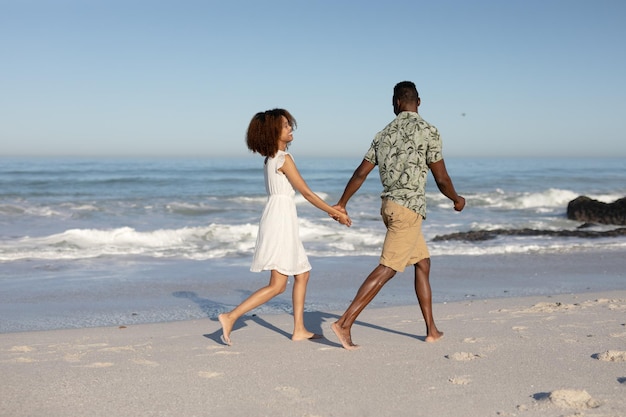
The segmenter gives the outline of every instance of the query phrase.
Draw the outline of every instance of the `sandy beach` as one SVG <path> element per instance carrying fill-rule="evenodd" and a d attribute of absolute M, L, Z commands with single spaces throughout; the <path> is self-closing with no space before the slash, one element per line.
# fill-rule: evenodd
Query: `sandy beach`
<path fill-rule="evenodd" d="M 443 416 L 579 416 L 616 417 L 626 415 L 626 291 L 476 300 L 434 304 L 438 327 L 446 333 L 444 339 L 434 344 L 424 342 L 424 326 L 417 305 L 366 309 L 352 328 L 354 341 L 363 347 L 355 352 L 342 349 L 329 327 L 340 312 L 307 312 L 307 327 L 327 337 L 318 341 L 293 342 L 289 339 L 292 322 L 291 315 L 253 315 L 240 321 L 232 334 L 233 346 L 221 344 L 219 322 L 211 319 L 122 326 L 0 334 L 0 416 Z"/>

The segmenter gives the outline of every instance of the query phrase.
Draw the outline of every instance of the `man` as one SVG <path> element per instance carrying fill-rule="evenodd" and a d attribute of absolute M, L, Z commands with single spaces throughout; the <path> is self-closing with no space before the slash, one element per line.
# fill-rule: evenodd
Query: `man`
<path fill-rule="evenodd" d="M 359 348 L 351 340 L 351 327 L 358 316 L 387 282 L 408 265 L 415 265 L 415 290 L 426 325 L 427 334 L 424 341 L 435 342 L 443 336 L 435 324 L 432 312 L 432 298 L 429 280 L 430 266 L 430 256 L 421 229 L 421 223 L 426 217 L 425 186 L 429 168 L 441 193 L 453 201 L 455 211 L 462 211 L 465 205 L 465 199 L 458 195 L 447 172 L 443 158 L 441 140 L 438 130 L 423 119 L 417 112 L 421 102 L 415 84 L 405 80 L 394 87 L 393 106 L 396 118 L 376 135 L 360 166 L 355 170 L 336 206 L 340 211 L 344 211 L 349 200 L 360 187 L 377 164 L 383 188 L 381 214 L 387 229 L 379 264 L 363 282 L 351 304 L 338 321 L 332 324 L 332 329 L 345 349 L 351 350 Z"/>

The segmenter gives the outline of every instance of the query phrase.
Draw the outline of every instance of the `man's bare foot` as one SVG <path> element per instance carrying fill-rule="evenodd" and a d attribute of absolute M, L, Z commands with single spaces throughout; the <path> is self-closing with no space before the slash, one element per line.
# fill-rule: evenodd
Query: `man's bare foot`
<path fill-rule="evenodd" d="M 436 342 L 442 338 L 443 338 L 444 334 L 444 333 L 437 330 L 431 334 L 427 335 L 425 339 L 425 342 L 433 343 Z"/>
<path fill-rule="evenodd" d="M 294 332 L 291 339 L 294 341 L 310 340 L 321 339 L 323 338 L 323 335 L 316 334 L 305 330 L 306 331 L 298 332 Z"/>
<path fill-rule="evenodd" d="M 347 350 L 356 350 L 361 346 L 356 345 L 351 341 L 351 337 L 350 332 L 342 328 L 336 322 L 331 325 L 331 328 L 335 334 L 338 338 L 343 347 Z"/>
<path fill-rule="evenodd" d="M 226 313 L 223 313 L 218 315 L 218 319 L 221 325 L 223 334 L 221 338 L 223 342 L 229 346 L 233 345 L 232 344 L 229 336 L 232 329 L 232 325 L 233 325 L 228 318 Z"/>

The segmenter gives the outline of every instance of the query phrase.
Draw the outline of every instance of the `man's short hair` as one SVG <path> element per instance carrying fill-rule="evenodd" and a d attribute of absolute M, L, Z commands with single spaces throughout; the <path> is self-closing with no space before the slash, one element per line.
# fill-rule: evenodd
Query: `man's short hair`
<path fill-rule="evenodd" d="M 402 102 L 411 103 L 417 103 L 419 96 L 418 92 L 414 83 L 410 81 L 402 81 L 395 85 L 394 90 L 394 98 Z"/>

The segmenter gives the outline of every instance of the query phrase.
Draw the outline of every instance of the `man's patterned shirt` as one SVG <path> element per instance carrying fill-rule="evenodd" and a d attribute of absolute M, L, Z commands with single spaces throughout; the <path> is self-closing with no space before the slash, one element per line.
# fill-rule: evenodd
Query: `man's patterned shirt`
<path fill-rule="evenodd" d="M 425 189 L 429 167 L 427 166 L 442 159 L 442 144 L 438 130 L 427 122 L 417 112 L 401 112 L 395 119 L 376 135 L 364 159 L 378 166 L 383 189 L 381 197 L 389 199 L 416 212 L 426 219 L 426 204 Z"/>

